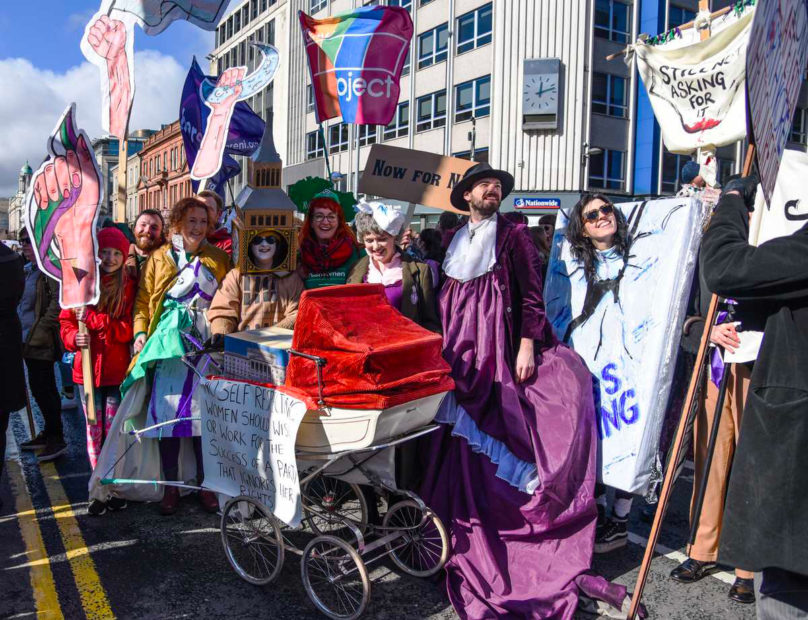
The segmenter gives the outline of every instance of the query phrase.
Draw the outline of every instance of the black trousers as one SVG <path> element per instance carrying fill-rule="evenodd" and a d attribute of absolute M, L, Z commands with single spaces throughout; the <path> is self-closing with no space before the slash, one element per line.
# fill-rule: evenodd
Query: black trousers
<path fill-rule="evenodd" d="M 45 423 L 44 433 L 45 437 L 59 440 L 63 440 L 63 430 L 61 414 L 61 401 L 55 378 L 54 362 L 26 358 L 25 362 L 28 370 L 28 378 L 31 394 L 41 410 Z"/>

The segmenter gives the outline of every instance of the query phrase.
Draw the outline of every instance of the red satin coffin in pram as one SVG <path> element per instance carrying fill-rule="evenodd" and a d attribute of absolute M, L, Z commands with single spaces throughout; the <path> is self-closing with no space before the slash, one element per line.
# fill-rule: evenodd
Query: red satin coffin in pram
<path fill-rule="evenodd" d="M 324 401 L 327 406 L 354 409 L 384 409 L 454 389 L 449 367 L 442 356 L 442 338 L 407 319 L 389 304 L 381 285 L 354 284 L 310 290 L 303 293 L 300 301 L 292 347 L 296 351 L 324 358 L 327 362 L 322 371 Z M 319 397 L 316 364 L 307 359 L 292 354 L 287 370 L 286 385 L 302 391 L 315 400 Z"/>

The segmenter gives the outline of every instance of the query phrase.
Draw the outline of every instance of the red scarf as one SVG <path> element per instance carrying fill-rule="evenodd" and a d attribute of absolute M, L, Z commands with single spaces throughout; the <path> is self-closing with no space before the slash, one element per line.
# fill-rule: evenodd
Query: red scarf
<path fill-rule="evenodd" d="M 334 237 L 327 245 L 322 245 L 315 239 L 310 238 L 303 241 L 301 248 L 301 260 L 311 273 L 322 273 L 330 271 L 343 265 L 350 259 L 354 249 L 354 244 L 349 236 Z"/>

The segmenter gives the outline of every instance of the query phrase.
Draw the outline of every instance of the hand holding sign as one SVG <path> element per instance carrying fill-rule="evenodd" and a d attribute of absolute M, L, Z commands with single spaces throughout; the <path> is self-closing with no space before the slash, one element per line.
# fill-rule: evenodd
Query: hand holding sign
<path fill-rule="evenodd" d="M 246 67 L 234 67 L 224 71 L 217 82 L 215 91 L 224 92 L 226 96 L 217 102 L 206 101 L 207 105 L 212 109 L 198 155 L 194 163 L 191 174 L 192 179 L 201 180 L 213 176 L 219 169 L 232 113 L 242 91 L 242 80 L 246 72 Z"/>
<path fill-rule="evenodd" d="M 43 272 L 60 283 L 60 304 L 62 308 L 75 308 L 97 303 L 99 296 L 99 279 L 97 255 L 96 224 L 100 208 L 102 180 L 86 133 L 77 128 L 75 122 L 75 104 L 70 104 L 48 140 L 48 156 L 34 176 L 26 198 L 25 223 L 34 247 L 37 263 Z M 94 421 L 95 412 L 90 351 L 88 347 L 83 349 L 82 360 L 89 420 Z M 86 326 L 79 322 L 80 331 L 86 332 Z"/>
<path fill-rule="evenodd" d="M 214 176 L 221 167 L 231 121 L 236 103 L 248 99 L 266 87 L 273 79 L 279 63 L 279 53 L 273 46 L 262 44 L 253 44 L 258 50 L 262 57 L 261 63 L 252 74 L 247 75 L 247 66 L 233 67 L 224 71 L 214 87 L 206 80 L 199 87 L 207 107 L 213 110 L 208 117 L 203 139 L 191 170 L 191 178 L 200 181 Z"/>

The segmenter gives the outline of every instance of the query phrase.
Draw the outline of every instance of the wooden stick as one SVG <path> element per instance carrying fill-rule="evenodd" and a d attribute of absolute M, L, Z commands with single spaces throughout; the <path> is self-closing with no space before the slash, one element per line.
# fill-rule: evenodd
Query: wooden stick
<path fill-rule="evenodd" d="M 700 33 L 700 40 L 703 41 L 708 39 L 711 35 L 711 29 L 710 27 L 702 29 Z M 699 12 L 705 11 L 709 11 L 709 0 L 699 0 Z M 728 9 L 730 7 L 725 7 Z M 711 17 L 712 20 L 712 14 Z"/>
<path fill-rule="evenodd" d="M 631 48 L 627 47 L 622 50 L 606 56 L 606 60 L 610 61 L 627 54 Z M 724 15 L 733 10 L 734 6 L 729 6 L 712 13 L 710 17 L 713 19 Z M 688 30 L 694 27 L 696 21 L 693 21 L 683 24 L 677 27 L 680 31 L 684 30 Z"/>
<path fill-rule="evenodd" d="M 82 361 L 83 384 L 85 395 L 85 406 L 87 415 L 88 423 L 92 425 L 96 423 L 96 414 L 94 394 L 94 384 L 92 363 L 90 345 L 81 348 Z M 89 334 L 86 324 L 82 321 L 78 321 L 79 334 Z"/>
<path fill-rule="evenodd" d="M 702 335 L 694 369 L 683 406 L 682 411 L 668 462 L 669 466 L 665 476 L 656 511 L 632 597 L 631 604 L 627 618 L 633 620 L 636 616 L 650 569 L 651 563 L 660 532 L 662 523 L 675 481 L 674 470 L 685 444 L 685 431 L 688 425 L 688 420 L 698 386 L 699 380 L 699 370 L 705 362 L 709 339 L 709 335 L 717 313 L 718 299 L 717 295 L 712 295 L 708 311 L 705 317 L 704 330 Z M 744 165 L 743 176 L 748 176 L 751 172 L 755 149 L 754 145 L 749 145 Z"/>

